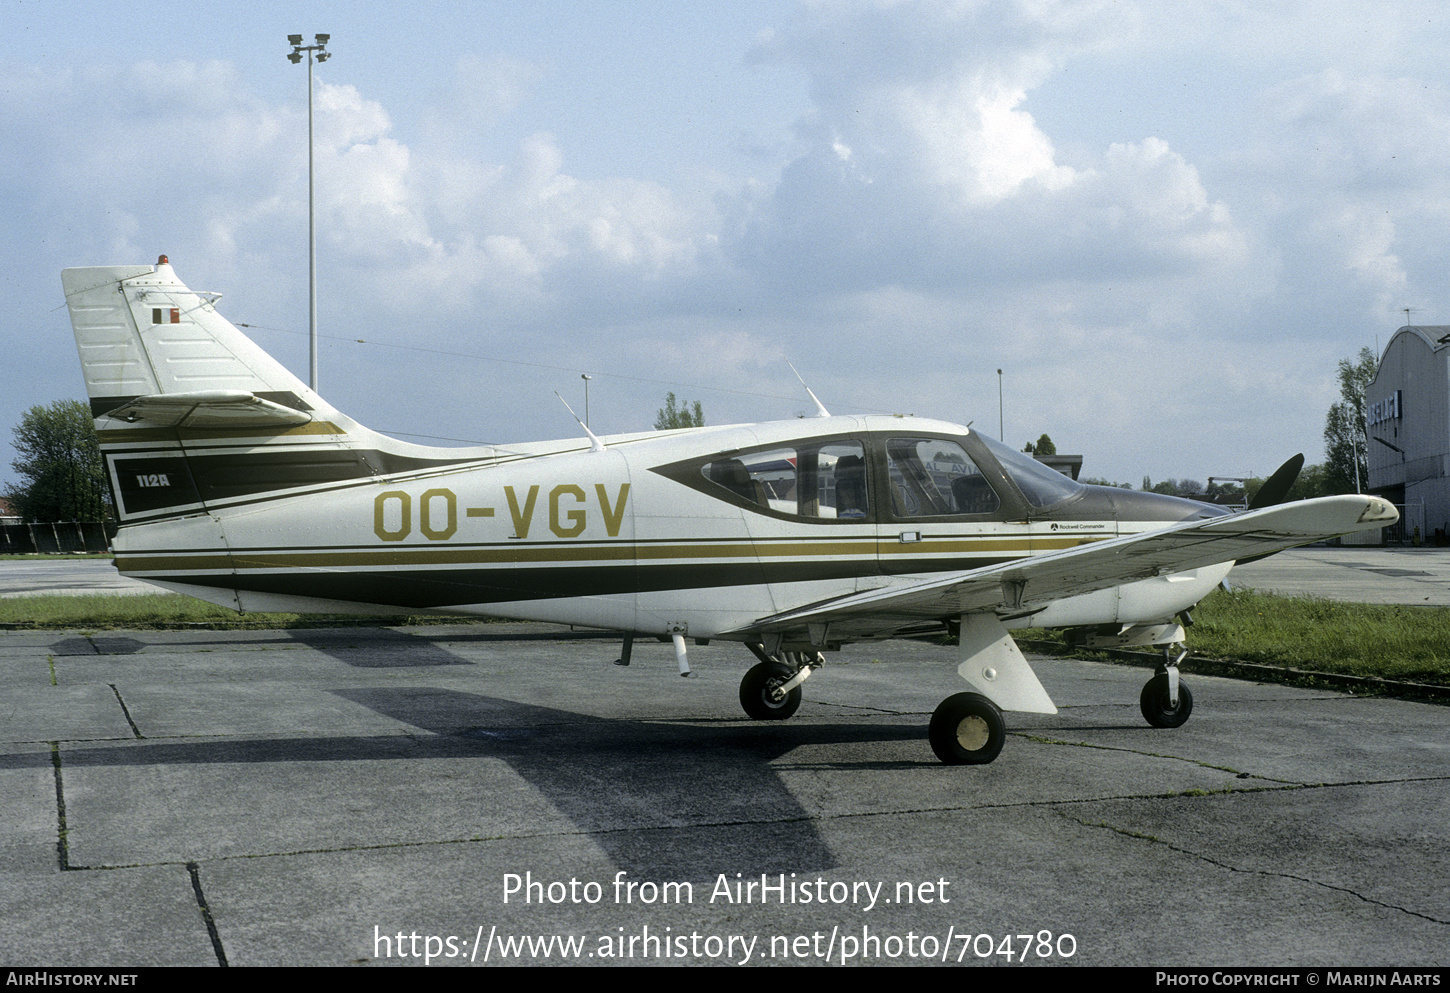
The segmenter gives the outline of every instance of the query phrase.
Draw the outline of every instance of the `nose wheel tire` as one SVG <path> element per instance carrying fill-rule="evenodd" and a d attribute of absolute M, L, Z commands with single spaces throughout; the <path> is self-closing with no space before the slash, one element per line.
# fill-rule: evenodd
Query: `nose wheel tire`
<path fill-rule="evenodd" d="M 782 720 L 791 717 L 798 709 L 803 698 L 799 685 L 782 695 L 778 689 L 795 674 L 791 667 L 780 663 L 760 663 L 750 669 L 742 679 L 739 691 L 741 705 L 748 716 L 757 720 Z"/>
<path fill-rule="evenodd" d="M 1188 720 L 1193 708 L 1192 694 L 1181 678 L 1178 683 L 1178 702 L 1176 708 L 1170 703 L 1168 675 L 1161 672 L 1154 676 L 1144 685 L 1140 698 L 1140 707 L 1145 720 L 1154 728 L 1178 728 Z"/>
<path fill-rule="evenodd" d="M 949 697 L 936 708 L 929 726 L 929 741 L 934 752 L 942 762 L 949 765 L 984 764 L 992 762 L 1000 752 L 1005 740 L 1005 724 L 1000 711 L 990 700 L 978 694 L 964 692 Z"/>

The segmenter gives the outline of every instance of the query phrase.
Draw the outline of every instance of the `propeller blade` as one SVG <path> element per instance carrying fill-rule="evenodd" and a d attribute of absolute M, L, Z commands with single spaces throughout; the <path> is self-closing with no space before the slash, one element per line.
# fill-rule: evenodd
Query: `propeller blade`
<path fill-rule="evenodd" d="M 1302 452 L 1288 460 L 1268 478 L 1249 503 L 1247 509 L 1255 510 L 1283 503 L 1301 471 L 1305 460 Z"/>

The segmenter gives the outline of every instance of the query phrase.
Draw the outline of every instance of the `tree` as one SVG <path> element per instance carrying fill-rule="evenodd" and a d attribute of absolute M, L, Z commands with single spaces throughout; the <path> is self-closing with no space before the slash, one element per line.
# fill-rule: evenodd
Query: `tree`
<path fill-rule="evenodd" d="M 1317 464 L 1305 466 L 1285 499 L 1291 501 L 1314 498 L 1319 496 L 1332 495 L 1328 488 L 1327 471 L 1324 465 Z"/>
<path fill-rule="evenodd" d="M 63 400 L 48 405 L 31 407 L 13 430 L 13 445 L 19 457 L 10 464 L 24 481 L 6 494 L 26 521 L 101 521 L 106 519 L 106 489 L 104 471 L 93 420 L 88 405 L 81 401 Z"/>
<path fill-rule="evenodd" d="M 1367 480 L 1365 394 L 1376 373 L 1377 361 L 1373 351 L 1366 347 L 1361 349 L 1356 362 L 1342 358 L 1337 366 L 1342 399 L 1328 410 L 1324 435 L 1326 447 L 1325 484 L 1329 494 L 1361 492 Z"/>
<path fill-rule="evenodd" d="M 687 401 L 681 404 L 671 391 L 666 397 L 665 406 L 659 410 L 654 425 L 655 429 L 662 430 L 705 426 L 701 403 L 697 400 L 691 404 Z"/>
<path fill-rule="evenodd" d="M 1022 451 L 1039 457 L 1044 456 L 1053 456 L 1057 454 L 1055 445 L 1045 432 L 1036 443 L 1028 442 Z"/>

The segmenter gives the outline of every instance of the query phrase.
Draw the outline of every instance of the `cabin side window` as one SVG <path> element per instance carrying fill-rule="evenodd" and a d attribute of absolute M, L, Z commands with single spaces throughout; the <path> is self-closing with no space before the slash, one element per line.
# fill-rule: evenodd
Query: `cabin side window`
<path fill-rule="evenodd" d="M 724 489 L 751 507 L 806 518 L 825 520 L 865 520 L 869 514 L 864 445 L 854 441 L 834 441 L 791 446 L 740 454 L 706 463 L 702 468 L 703 476 L 716 487 Z"/>
<path fill-rule="evenodd" d="M 943 439 L 889 438 L 886 443 L 891 511 L 894 518 L 904 518 L 988 514 L 998 512 L 1000 499 L 978 467 L 957 443 Z"/>

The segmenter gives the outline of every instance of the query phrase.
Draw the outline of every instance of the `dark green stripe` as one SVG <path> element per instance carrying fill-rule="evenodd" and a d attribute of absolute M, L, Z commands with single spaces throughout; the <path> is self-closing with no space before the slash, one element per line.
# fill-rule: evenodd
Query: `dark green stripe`
<path fill-rule="evenodd" d="M 148 575 L 147 579 L 223 589 L 232 589 L 422 609 L 472 604 L 625 594 L 665 590 L 739 586 L 875 575 L 874 563 L 781 563 L 764 565 L 752 562 L 709 565 L 673 565 L 638 568 L 629 565 L 550 568 L 348 572 L 300 571 L 269 575 Z"/>
<path fill-rule="evenodd" d="M 309 412 L 314 409 L 292 391 L 264 391 L 255 393 L 254 395 L 282 406 L 303 412 Z M 92 398 L 90 402 L 90 407 L 93 418 L 98 418 L 129 403 L 142 398 L 142 395 Z"/>

